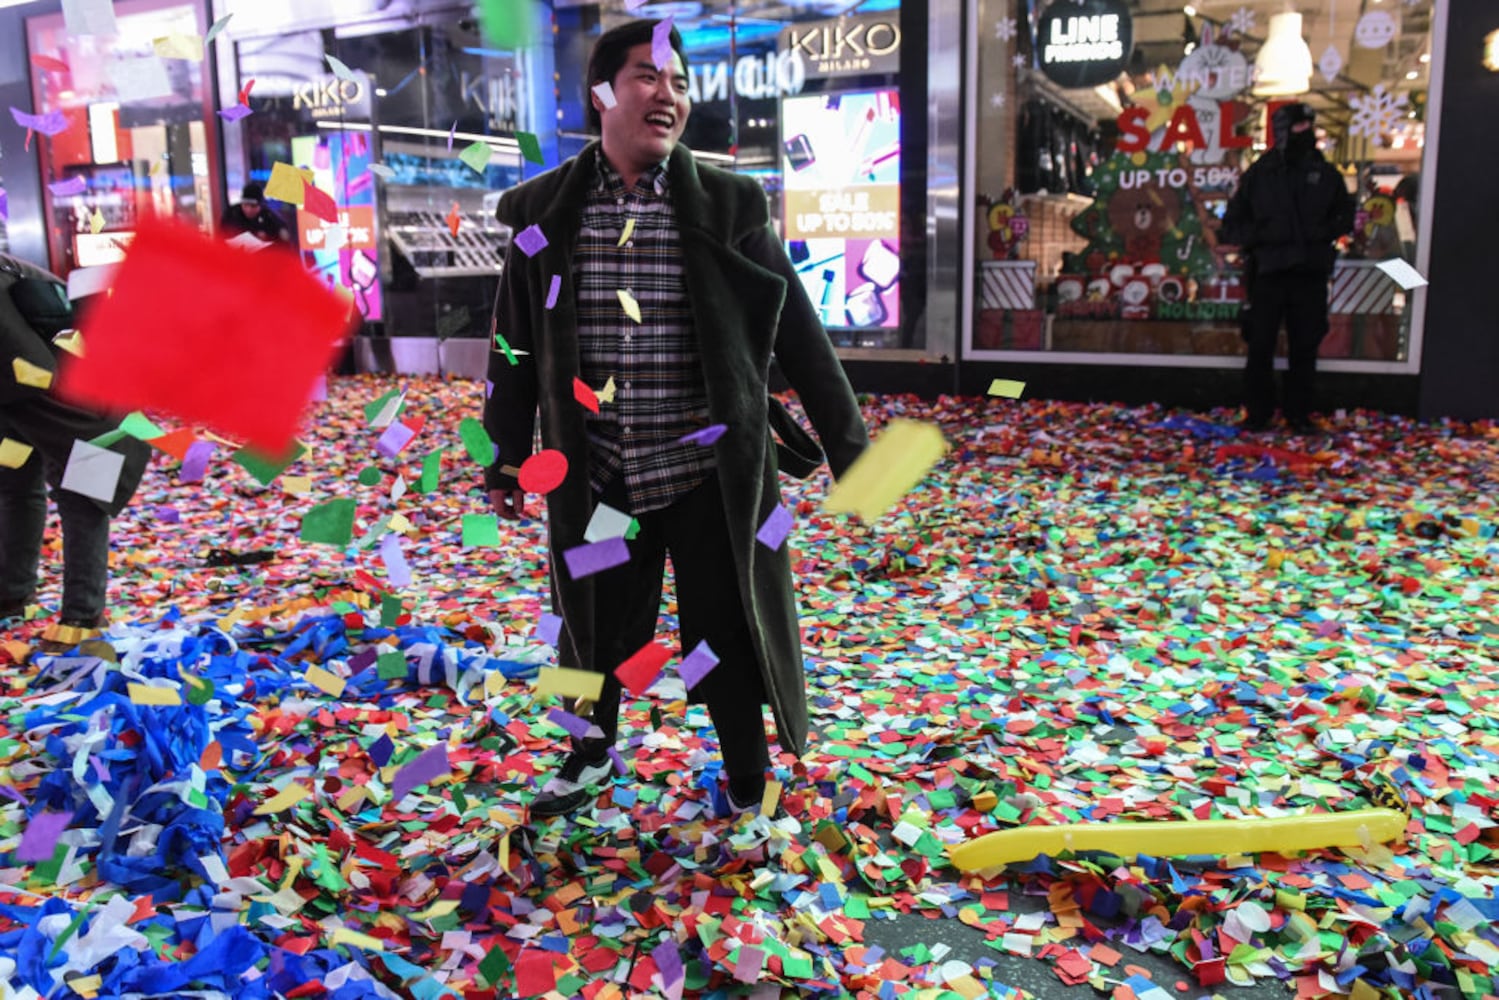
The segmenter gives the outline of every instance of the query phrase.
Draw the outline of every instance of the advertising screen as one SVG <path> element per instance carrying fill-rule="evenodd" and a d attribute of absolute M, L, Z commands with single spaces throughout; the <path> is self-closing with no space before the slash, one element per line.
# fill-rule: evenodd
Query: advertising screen
<path fill-rule="evenodd" d="M 900 93 L 894 88 L 823 95 L 788 97 L 781 102 L 784 233 L 788 252 L 825 326 L 834 329 L 893 328 L 899 327 L 900 231 Z"/>
<path fill-rule="evenodd" d="M 373 158 L 368 132 L 349 131 L 294 138 L 291 145 L 295 164 L 312 167 L 316 186 L 332 194 L 338 209 L 339 229 L 331 229 L 323 220 L 304 209 L 296 209 L 299 247 L 310 267 L 333 287 L 349 288 L 364 320 L 377 322 L 383 318 L 382 290 L 379 283 L 378 248 L 375 214 L 375 191 L 368 167 Z"/>

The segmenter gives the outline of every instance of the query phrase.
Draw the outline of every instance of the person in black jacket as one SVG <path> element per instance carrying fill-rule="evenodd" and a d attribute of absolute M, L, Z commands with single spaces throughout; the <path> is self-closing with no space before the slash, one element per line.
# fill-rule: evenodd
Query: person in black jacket
<path fill-rule="evenodd" d="M 1224 241 L 1243 250 L 1249 290 L 1243 332 L 1247 344 L 1245 429 L 1261 430 L 1268 426 L 1275 410 L 1273 360 L 1281 321 L 1287 329 L 1289 371 L 1286 379 L 1283 409 L 1288 424 L 1297 432 L 1310 431 L 1317 350 L 1328 329 L 1328 281 L 1336 254 L 1333 242 L 1353 229 L 1355 205 L 1342 176 L 1316 149 L 1313 109 L 1295 102 L 1278 108 L 1271 117 L 1275 145 L 1246 171 L 1228 205 L 1223 224 Z"/>
<path fill-rule="evenodd" d="M 128 436 L 107 446 L 125 457 L 112 497 L 107 501 L 68 490 L 61 485 L 76 441 L 90 441 L 116 429 L 121 418 L 89 412 L 59 401 L 49 384 L 57 369 L 57 348 L 51 339 L 76 323 L 65 286 L 54 275 L 14 257 L 0 254 L 0 440 L 5 458 L 0 461 L 0 631 L 21 620 L 34 595 L 46 517 L 48 485 L 58 508 L 63 536 L 63 592 L 60 618 L 43 637 L 66 647 L 90 637 L 103 622 L 107 589 L 110 520 L 133 496 L 152 453 L 146 444 Z"/>
<path fill-rule="evenodd" d="M 249 233 L 268 243 L 274 242 L 289 243 L 291 239 L 290 232 L 277 213 L 264 203 L 264 187 L 257 182 L 250 182 L 243 187 L 240 202 L 226 209 L 220 224 L 223 234 L 228 238 Z"/>

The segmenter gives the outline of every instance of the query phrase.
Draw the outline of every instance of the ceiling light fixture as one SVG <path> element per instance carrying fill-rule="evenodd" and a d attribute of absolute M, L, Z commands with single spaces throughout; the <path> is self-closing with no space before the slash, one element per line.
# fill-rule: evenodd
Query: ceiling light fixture
<path fill-rule="evenodd" d="M 1182 9 L 1184 14 L 1189 17 L 1195 17 L 1197 14 L 1197 9 L 1192 4 L 1187 4 Z"/>
<path fill-rule="evenodd" d="M 1413 69 L 1407 72 L 1406 79 L 1411 80 L 1416 80 L 1420 75 L 1418 71 Z"/>
<path fill-rule="evenodd" d="M 1302 15 L 1297 12 L 1284 12 L 1273 15 L 1269 22 L 1268 36 L 1256 55 L 1254 64 L 1256 77 L 1253 92 L 1260 96 L 1292 96 L 1309 91 L 1313 64 L 1312 54 L 1302 34 Z"/>

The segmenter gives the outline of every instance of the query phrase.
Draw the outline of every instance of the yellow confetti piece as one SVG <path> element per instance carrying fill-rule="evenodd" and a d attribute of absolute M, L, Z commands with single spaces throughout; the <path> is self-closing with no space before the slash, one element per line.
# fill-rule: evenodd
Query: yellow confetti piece
<path fill-rule="evenodd" d="M 31 445 L 13 439 L 5 438 L 0 440 L 0 467 L 15 469 L 21 468 L 29 459 L 34 450 Z"/>
<path fill-rule="evenodd" d="M 254 815 L 268 815 L 281 812 L 294 806 L 310 795 L 310 790 L 307 786 L 293 782 L 280 792 L 268 800 L 264 802 L 254 810 Z"/>
<path fill-rule="evenodd" d="M 204 43 L 201 36 L 184 34 L 171 34 L 153 40 L 153 51 L 158 57 L 166 59 L 175 59 L 201 62 L 204 54 Z"/>
<path fill-rule="evenodd" d="M 1014 399 L 1019 399 L 1024 391 L 1026 383 L 1021 381 L 995 378 L 991 383 L 988 390 L 988 396 Z"/>
<path fill-rule="evenodd" d="M 777 806 L 782 790 L 782 783 L 778 780 L 773 779 L 766 782 L 759 811 L 761 816 L 768 817 L 773 815 Z"/>
<path fill-rule="evenodd" d="M 311 476 L 283 476 L 280 481 L 284 493 L 291 495 L 304 495 L 311 492 L 313 483 Z"/>
<path fill-rule="evenodd" d="M 389 526 L 392 531 L 403 533 L 409 532 L 413 527 L 411 523 L 403 514 L 395 513 L 390 518 Z"/>
<path fill-rule="evenodd" d="M 510 842 L 510 832 L 508 829 L 501 839 L 499 846 L 499 870 L 505 872 L 509 870 Z"/>
<path fill-rule="evenodd" d="M 96 996 L 102 987 L 102 977 L 98 975 L 78 977 L 68 980 L 67 988 L 77 993 L 88 1000 Z"/>
<path fill-rule="evenodd" d="M 89 223 L 91 234 L 97 235 L 105 229 L 106 221 L 101 211 L 96 208 L 90 217 Z"/>
<path fill-rule="evenodd" d="M 626 243 L 630 240 L 634 232 L 636 220 L 632 217 L 627 220 L 617 244 L 618 247 L 624 247 Z"/>
<path fill-rule="evenodd" d="M 14 357 L 12 363 L 15 380 L 18 384 L 33 387 L 44 390 L 50 388 L 53 378 L 52 372 L 46 369 L 33 364 L 22 357 Z"/>
<path fill-rule="evenodd" d="M 439 900 L 426 910 L 411 915 L 412 919 L 422 921 L 440 918 L 453 913 L 458 909 L 459 900 Z"/>
<path fill-rule="evenodd" d="M 595 395 L 600 403 L 611 403 L 615 402 L 617 387 L 613 376 L 609 376 L 605 386 L 599 390 L 595 390 Z"/>
<path fill-rule="evenodd" d="M 540 670 L 537 682 L 537 695 L 555 694 L 565 697 L 587 699 L 591 701 L 597 701 L 601 694 L 605 678 L 602 673 L 557 667 L 544 667 Z"/>
<path fill-rule="evenodd" d="M 127 688 L 130 700 L 133 704 L 145 706 L 177 706 L 182 704 L 180 693 L 176 688 L 155 687 L 136 683 L 128 683 Z"/>
<path fill-rule="evenodd" d="M 642 323 L 642 317 L 639 305 L 629 290 L 621 289 L 616 292 L 620 302 L 626 314 L 637 324 Z"/>
<path fill-rule="evenodd" d="M 334 930 L 329 939 L 332 946 L 347 945 L 374 951 L 383 951 L 383 942 L 377 938 L 345 928 L 340 927 Z"/>
<path fill-rule="evenodd" d="M 336 805 L 339 810 L 346 812 L 352 812 L 367 796 L 366 790 L 361 786 L 353 786 L 336 801 Z"/>
<path fill-rule="evenodd" d="M 346 684 L 346 680 L 320 666 L 312 665 L 307 669 L 305 676 L 306 680 L 325 693 L 335 698 L 342 697 Z"/>
<path fill-rule="evenodd" d="M 824 508 L 831 513 L 855 513 L 866 522 L 873 522 L 911 490 L 947 451 L 947 445 L 937 426 L 909 420 L 894 420 L 831 489 Z"/>
<path fill-rule="evenodd" d="M 53 339 L 54 346 L 75 356 L 80 357 L 84 355 L 83 339 L 80 331 L 72 330 Z"/>
<path fill-rule="evenodd" d="M 299 206 L 303 205 L 305 200 L 305 186 L 311 180 L 295 167 L 285 163 L 275 162 L 272 167 L 271 177 L 265 187 L 264 197 Z"/>

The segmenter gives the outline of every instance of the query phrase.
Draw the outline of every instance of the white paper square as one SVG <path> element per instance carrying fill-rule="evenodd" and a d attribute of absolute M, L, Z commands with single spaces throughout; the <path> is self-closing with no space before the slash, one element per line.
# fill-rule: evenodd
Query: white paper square
<path fill-rule="evenodd" d="M 65 24 L 65 29 L 70 36 L 90 35 L 101 36 L 118 36 L 118 30 L 113 10 L 112 0 L 62 0 L 62 8 Z"/>
<path fill-rule="evenodd" d="M 1407 291 L 1430 284 L 1428 280 L 1403 259 L 1395 258 L 1379 262 L 1377 266 L 1403 289 Z"/>
<path fill-rule="evenodd" d="M 125 103 L 171 96 L 173 92 L 165 65 L 157 56 L 153 56 L 120 59 L 108 65 L 107 73 L 116 91 L 118 100 Z"/>
<path fill-rule="evenodd" d="M 625 536 L 632 520 L 630 516 L 605 504 L 599 503 L 585 531 L 585 541 L 592 543 L 612 538 Z"/>
<path fill-rule="evenodd" d="M 617 101 L 611 86 L 608 82 L 602 82 L 592 87 L 592 92 L 598 96 L 605 109 L 611 109 L 616 106 Z"/>
<path fill-rule="evenodd" d="M 100 448 L 82 440 L 75 440 L 64 474 L 61 485 L 64 489 L 108 503 L 112 503 L 124 461 L 124 455 L 104 448 Z"/>

